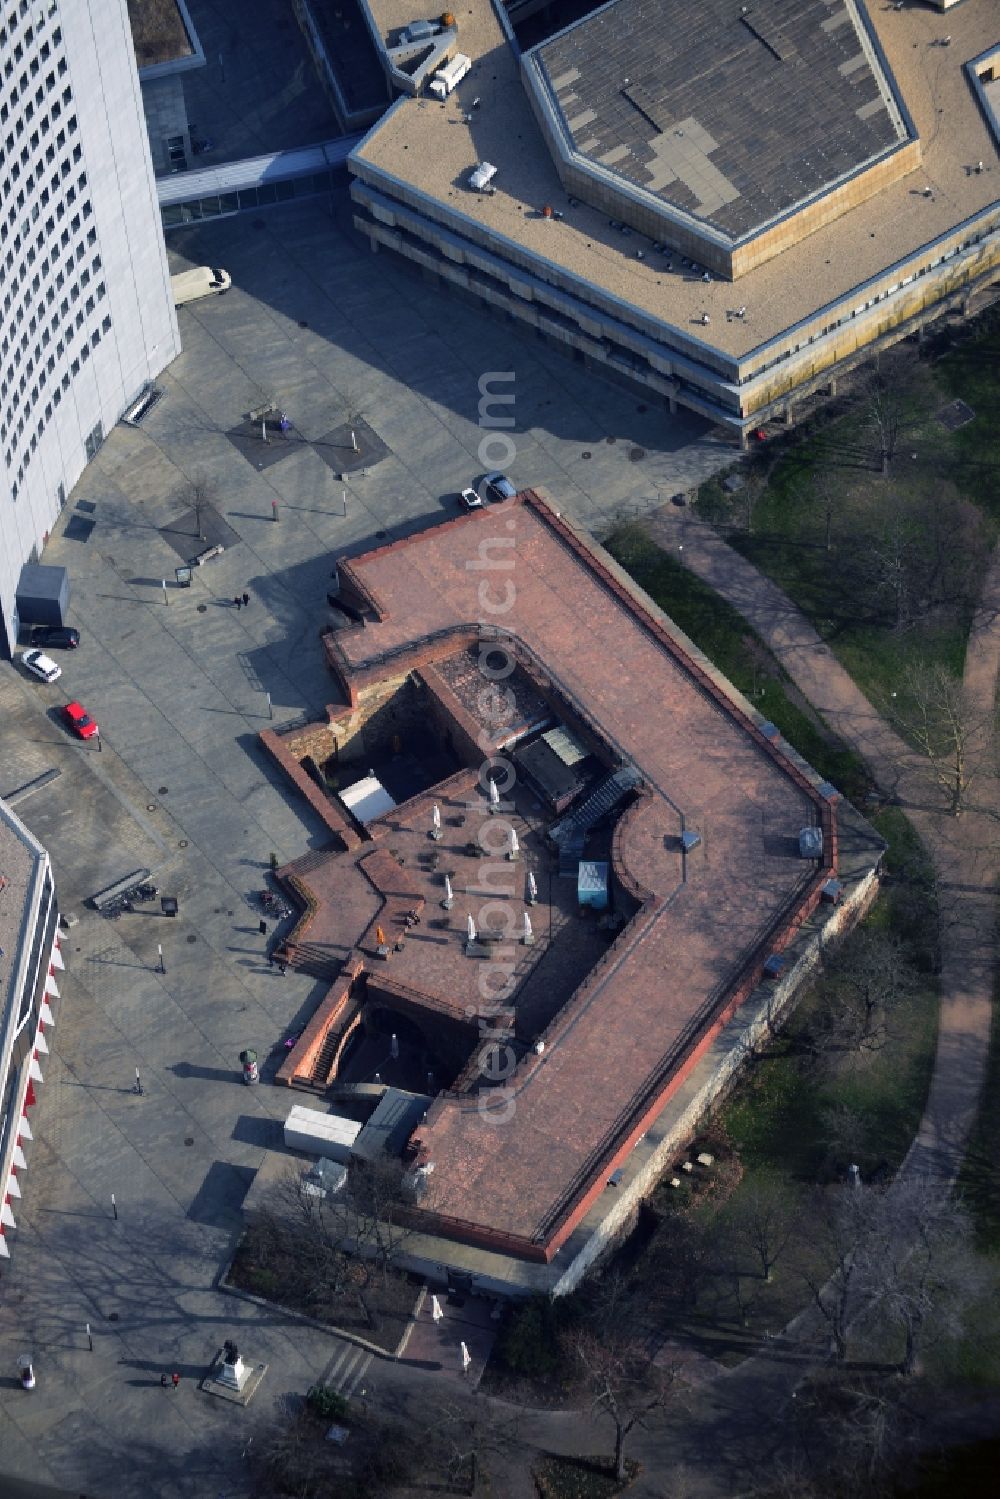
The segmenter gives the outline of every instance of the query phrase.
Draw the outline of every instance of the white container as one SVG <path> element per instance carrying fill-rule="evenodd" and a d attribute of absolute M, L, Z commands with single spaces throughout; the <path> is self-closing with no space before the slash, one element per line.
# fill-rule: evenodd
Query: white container
<path fill-rule="evenodd" d="M 311 1155 L 330 1159 L 345 1165 L 350 1161 L 352 1148 L 362 1127 L 357 1122 L 340 1115 L 323 1113 L 297 1104 L 291 1110 L 284 1124 L 284 1139 L 286 1147 L 304 1152 Z"/>
<path fill-rule="evenodd" d="M 439 99 L 445 99 L 471 70 L 471 60 L 466 54 L 456 53 L 444 66 L 435 73 L 429 86 L 429 92 Z"/>

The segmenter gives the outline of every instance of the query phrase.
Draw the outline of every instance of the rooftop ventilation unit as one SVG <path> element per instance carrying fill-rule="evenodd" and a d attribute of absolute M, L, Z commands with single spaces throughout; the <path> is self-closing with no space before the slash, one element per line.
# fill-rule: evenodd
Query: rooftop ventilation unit
<path fill-rule="evenodd" d="M 798 838 L 799 856 L 804 859 L 817 859 L 822 857 L 823 849 L 823 835 L 821 829 L 817 827 L 806 827 L 801 830 Z"/>
<path fill-rule="evenodd" d="M 442 29 L 440 23 L 427 20 L 416 20 L 403 29 L 399 34 L 398 45 L 406 46 L 411 43 L 427 41 L 438 35 Z"/>

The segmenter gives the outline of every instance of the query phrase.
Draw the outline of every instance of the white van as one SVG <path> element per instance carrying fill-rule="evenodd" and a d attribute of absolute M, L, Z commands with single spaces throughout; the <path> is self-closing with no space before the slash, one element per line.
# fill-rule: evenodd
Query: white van
<path fill-rule="evenodd" d="M 231 277 L 225 270 L 202 266 L 170 277 L 174 306 L 179 307 L 209 295 L 226 293 L 231 284 Z"/>

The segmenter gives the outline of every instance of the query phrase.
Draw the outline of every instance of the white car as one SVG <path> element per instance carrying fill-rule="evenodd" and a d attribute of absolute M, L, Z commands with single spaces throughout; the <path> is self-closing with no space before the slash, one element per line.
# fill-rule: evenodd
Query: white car
<path fill-rule="evenodd" d="M 20 658 L 23 665 L 33 674 L 45 682 L 50 683 L 55 681 L 62 675 L 62 668 L 40 650 L 35 649 L 22 652 Z"/>
<path fill-rule="evenodd" d="M 466 487 L 461 491 L 460 498 L 460 503 L 468 510 L 483 507 L 484 501 L 474 488 L 470 487 Z"/>

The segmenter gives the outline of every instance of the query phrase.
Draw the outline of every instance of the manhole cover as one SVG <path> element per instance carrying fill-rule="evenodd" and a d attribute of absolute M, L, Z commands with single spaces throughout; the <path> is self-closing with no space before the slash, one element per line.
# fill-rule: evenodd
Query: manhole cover
<path fill-rule="evenodd" d="M 197 611 L 203 613 L 207 611 L 207 605 L 203 604 L 196 605 Z"/>
<path fill-rule="evenodd" d="M 185 848 L 189 846 L 188 841 L 189 840 L 183 839 L 178 841 L 178 848 Z"/>
<path fill-rule="evenodd" d="M 193 1146 L 194 1142 L 194 1138 L 189 1136 L 184 1138 L 184 1145 L 188 1147 Z"/>
<path fill-rule="evenodd" d="M 111 1322 L 117 1322 L 120 1318 L 120 1314 L 117 1312 L 112 1312 L 108 1314 L 107 1320 Z"/>
<path fill-rule="evenodd" d="M 156 809 L 156 803 L 146 803 L 146 810 L 151 812 Z"/>
<path fill-rule="evenodd" d="M 590 460 L 592 455 L 590 451 L 584 451 L 581 456 L 585 460 Z"/>
<path fill-rule="evenodd" d="M 222 908 L 214 908 L 214 914 L 222 914 Z"/>
<path fill-rule="evenodd" d="M 614 436 L 609 436 L 605 438 L 606 445 L 614 445 L 617 440 Z"/>
<path fill-rule="evenodd" d="M 642 447 L 634 447 L 629 450 L 628 456 L 630 461 L 637 462 L 645 458 L 646 452 Z"/>
<path fill-rule="evenodd" d="M 194 934 L 189 934 L 186 938 L 187 944 L 194 944 L 197 940 L 197 936 Z"/>
<path fill-rule="evenodd" d="M 306 320 L 299 320 L 297 326 L 301 329 L 307 329 L 309 325 Z"/>
<path fill-rule="evenodd" d="M 377 538 L 384 539 L 388 537 L 389 533 L 384 529 L 382 530 L 377 530 L 375 534 Z"/>
<path fill-rule="evenodd" d="M 165 786 L 158 787 L 158 794 L 162 796 L 168 793 L 169 788 Z"/>

